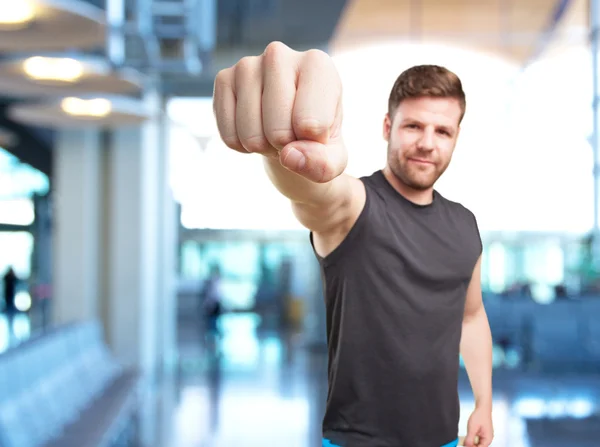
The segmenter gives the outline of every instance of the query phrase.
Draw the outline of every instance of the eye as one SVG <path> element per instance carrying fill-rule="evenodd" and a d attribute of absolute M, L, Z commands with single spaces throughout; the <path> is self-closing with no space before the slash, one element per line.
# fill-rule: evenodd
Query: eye
<path fill-rule="evenodd" d="M 448 130 L 443 129 L 439 129 L 438 132 L 440 134 L 446 136 L 451 136 L 450 132 L 446 131 Z"/>
<path fill-rule="evenodd" d="M 418 125 L 414 124 L 408 124 L 404 127 L 411 129 L 418 129 Z"/>

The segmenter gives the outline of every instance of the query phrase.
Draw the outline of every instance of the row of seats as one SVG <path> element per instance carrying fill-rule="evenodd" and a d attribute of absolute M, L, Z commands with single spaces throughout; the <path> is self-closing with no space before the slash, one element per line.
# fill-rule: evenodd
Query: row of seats
<path fill-rule="evenodd" d="M 135 418 L 138 398 L 138 375 L 136 371 L 125 369 L 114 359 L 103 340 L 103 332 L 98 321 L 73 324 L 56 328 L 42 335 L 31 339 L 0 355 L 0 447 L 100 447 L 116 445 L 130 429 Z"/>
<path fill-rule="evenodd" d="M 533 366 L 549 369 L 574 368 L 600 369 L 600 300 L 554 302 L 550 306 L 528 302 L 515 302 L 499 300 L 490 300 L 485 303 L 486 310 L 495 342 L 520 349 L 526 362 Z"/>
<path fill-rule="evenodd" d="M 600 416 L 595 415 L 585 418 L 563 418 L 541 419 L 531 419 L 527 421 L 527 431 L 531 447 L 562 447 L 566 446 L 583 447 L 596 447 L 599 445 L 600 433 Z"/>

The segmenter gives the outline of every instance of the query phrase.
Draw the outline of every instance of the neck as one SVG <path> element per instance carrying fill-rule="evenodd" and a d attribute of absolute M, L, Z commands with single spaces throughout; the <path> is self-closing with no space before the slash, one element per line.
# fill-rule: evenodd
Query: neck
<path fill-rule="evenodd" d="M 419 190 L 412 188 L 404 183 L 393 173 L 387 164 L 383 171 L 385 177 L 395 190 L 409 201 L 419 205 L 427 205 L 432 203 L 433 199 L 433 187 L 423 190 Z"/>

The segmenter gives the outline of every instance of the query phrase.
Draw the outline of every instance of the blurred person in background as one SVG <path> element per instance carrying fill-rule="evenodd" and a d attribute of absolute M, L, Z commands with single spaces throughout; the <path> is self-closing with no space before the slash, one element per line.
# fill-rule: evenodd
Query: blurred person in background
<path fill-rule="evenodd" d="M 222 277 L 219 265 L 213 265 L 210 270 L 209 276 L 203 286 L 201 293 L 201 307 L 204 320 L 204 328 L 207 341 L 210 347 L 215 348 L 220 334 L 219 327 L 219 319 L 222 314 Z"/>
<path fill-rule="evenodd" d="M 13 334 L 12 333 L 13 324 L 14 318 L 17 313 L 17 309 L 15 303 L 16 292 L 17 286 L 19 280 L 13 268 L 9 267 L 7 271 L 3 277 L 3 288 L 5 304 L 5 311 L 8 321 L 9 333 Z"/>

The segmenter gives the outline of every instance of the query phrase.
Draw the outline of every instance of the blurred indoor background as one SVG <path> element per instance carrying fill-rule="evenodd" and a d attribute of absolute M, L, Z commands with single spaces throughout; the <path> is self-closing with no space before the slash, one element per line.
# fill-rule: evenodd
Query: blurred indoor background
<path fill-rule="evenodd" d="M 439 191 L 476 213 L 484 244 L 482 277 L 484 298 L 494 337 L 495 447 L 598 447 L 600 443 L 600 119 L 598 112 L 600 0 L 0 0 L 0 283 L 0 447 L 70 446 L 247 447 L 261 446 L 320 447 L 321 418 L 327 394 L 325 317 L 319 270 L 305 231 L 264 175 L 260 156 L 244 156 L 226 149 L 218 137 L 211 102 L 214 74 L 246 55 L 260 54 L 268 43 L 277 39 L 298 50 L 319 48 L 333 55 L 344 84 L 344 134 L 350 150 L 349 173 L 366 176 L 384 165 L 386 145 L 380 135 L 390 87 L 401 70 L 418 63 L 444 64 L 462 77 L 467 96 L 467 113 L 453 163 L 439 184 Z M 466 374 L 461 375 L 462 433 L 474 404 Z"/>

